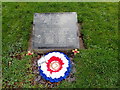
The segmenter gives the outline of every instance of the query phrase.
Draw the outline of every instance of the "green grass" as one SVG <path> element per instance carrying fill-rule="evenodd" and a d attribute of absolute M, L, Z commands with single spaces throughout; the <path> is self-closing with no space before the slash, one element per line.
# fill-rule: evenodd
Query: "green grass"
<path fill-rule="evenodd" d="M 7 3 L 6 2 L 2 3 L 2 5 L 3 9 L 2 10 L 2 44 L 2 51 L 3 55 L 2 59 L 3 77 L 3 87 L 5 87 L 7 82 L 8 85 L 10 85 L 6 87 L 24 87 L 28 88 L 39 87 L 45 87 L 41 85 L 34 86 L 33 87 L 29 81 L 29 80 L 33 78 L 34 76 L 31 72 L 31 70 L 27 70 L 27 68 L 30 68 L 30 61 L 31 57 L 25 57 L 21 60 L 10 58 L 11 53 L 20 53 L 23 51 L 27 52 L 29 36 L 31 32 L 32 27 L 33 15 L 35 13 L 56 12 L 77 12 L 78 18 L 78 22 L 83 24 L 82 25 L 82 29 L 81 31 L 84 36 L 84 39 L 85 45 L 87 49 L 85 50 L 80 50 L 80 53 L 75 56 L 74 60 L 75 60 L 77 72 L 76 73 L 76 83 L 71 83 L 64 81 L 57 87 L 64 88 L 90 88 L 88 87 L 95 88 L 115 88 L 119 87 L 118 80 L 118 26 L 118 3 L 95 3 L 91 2 L 91 3 L 86 2 L 66 3 L 58 2 L 60 3 L 53 2 L 47 3 L 41 3 L 43 2 L 37 3 Z M 12 62 L 13 63 L 9 66 L 8 67 L 8 62 Z M 17 82 L 17 85 L 15 85 L 15 82 Z M 23 84 L 19 83 L 23 81 Z"/>

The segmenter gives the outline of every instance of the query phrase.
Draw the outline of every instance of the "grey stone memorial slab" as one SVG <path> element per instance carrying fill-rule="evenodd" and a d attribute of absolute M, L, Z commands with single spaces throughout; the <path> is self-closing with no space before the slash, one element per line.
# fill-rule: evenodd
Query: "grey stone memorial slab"
<path fill-rule="evenodd" d="M 67 12 L 63 13 L 35 13 L 34 16 L 33 26 L 32 41 L 32 49 L 73 49 L 81 47 L 79 46 L 79 42 L 78 30 L 77 21 L 77 16 L 76 12 Z"/>

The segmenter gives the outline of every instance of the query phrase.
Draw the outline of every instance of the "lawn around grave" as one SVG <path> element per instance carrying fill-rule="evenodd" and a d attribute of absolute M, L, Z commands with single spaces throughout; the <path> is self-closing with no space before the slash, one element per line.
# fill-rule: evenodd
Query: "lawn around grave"
<path fill-rule="evenodd" d="M 34 13 L 58 12 L 77 12 L 78 18 L 78 22 L 82 24 L 82 28 L 81 32 L 82 32 L 86 49 L 82 50 L 78 50 L 81 52 L 80 53 L 76 55 L 74 59 L 76 66 L 76 70 L 77 72 L 75 74 L 76 78 L 76 82 L 72 83 L 66 82 L 67 81 L 63 81 L 56 87 L 63 88 L 90 88 L 88 87 L 95 88 L 119 88 L 118 79 L 118 26 L 118 3 L 107 2 L 103 3 L 93 2 L 88 3 L 88 2 L 65 3 L 61 2 L 46 2 L 32 3 L 28 2 L 28 3 L 24 2 L 24 3 L 19 2 L 9 3 L 6 2 L 2 3 L 2 71 L 3 71 L 2 75 L 3 79 L 2 86 L 4 88 L 8 88 L 12 87 L 17 88 L 19 87 L 24 88 L 42 88 L 47 86 L 38 84 L 34 85 L 32 84 L 34 80 L 32 79 L 36 76 L 32 73 L 31 62 L 32 56 L 28 56 L 26 55 L 28 46 L 28 43 L 32 28 L 33 17 Z M 35 54 L 32 55 L 35 56 Z"/>

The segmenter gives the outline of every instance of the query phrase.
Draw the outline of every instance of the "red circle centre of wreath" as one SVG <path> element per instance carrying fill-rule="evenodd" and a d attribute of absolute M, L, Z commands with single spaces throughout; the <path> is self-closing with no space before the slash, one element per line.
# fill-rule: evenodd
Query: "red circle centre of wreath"
<path fill-rule="evenodd" d="M 52 72 L 59 72 L 62 68 L 63 63 L 64 64 L 62 60 L 58 57 L 52 56 L 48 61 L 46 64 L 47 64 L 47 70 L 48 72 L 49 70 L 52 75 Z"/>

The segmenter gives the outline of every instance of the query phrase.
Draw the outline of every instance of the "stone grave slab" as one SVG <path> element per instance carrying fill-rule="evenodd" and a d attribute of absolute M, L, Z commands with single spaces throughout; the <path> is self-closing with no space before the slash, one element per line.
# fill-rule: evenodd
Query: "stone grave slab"
<path fill-rule="evenodd" d="M 65 12 L 63 13 L 35 13 L 34 15 L 33 28 L 32 37 L 32 41 L 31 43 L 32 49 L 73 49 L 78 48 L 80 47 L 78 27 L 77 24 L 77 13 L 75 12 Z"/>

